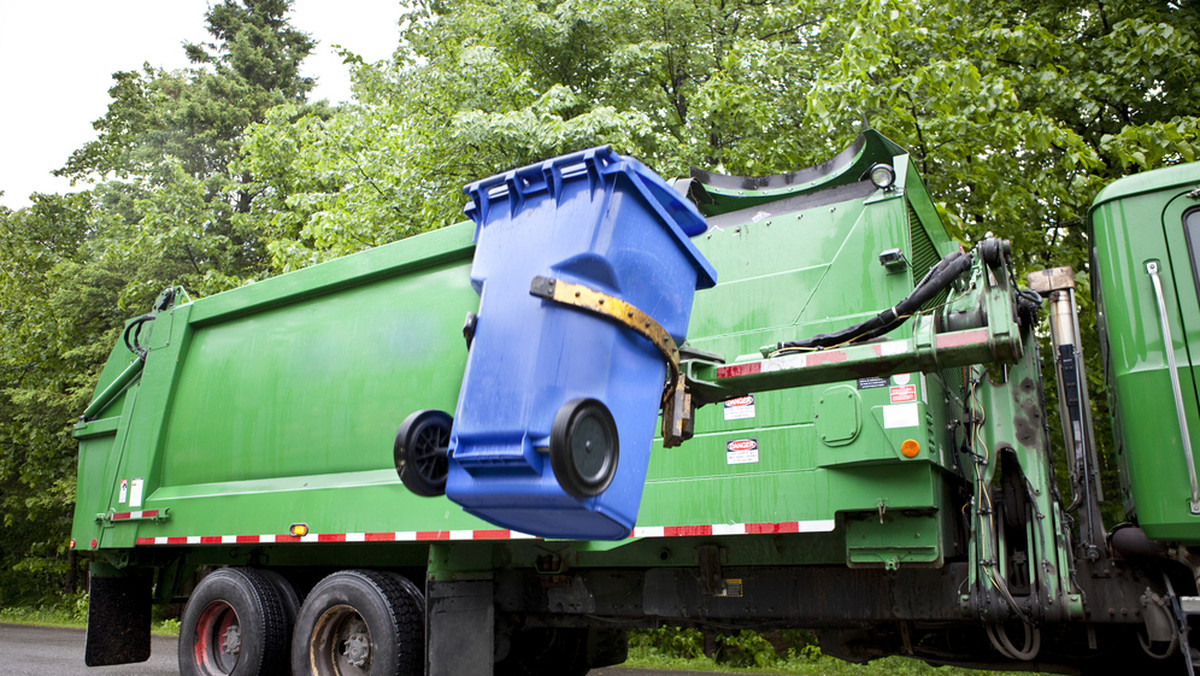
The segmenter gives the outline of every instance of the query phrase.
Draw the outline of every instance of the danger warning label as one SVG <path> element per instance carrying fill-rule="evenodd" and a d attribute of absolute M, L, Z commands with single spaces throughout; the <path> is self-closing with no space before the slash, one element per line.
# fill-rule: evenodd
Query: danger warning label
<path fill-rule="evenodd" d="M 901 386 L 894 386 L 890 388 L 890 399 L 891 403 L 904 403 L 916 401 L 916 384 L 909 384 Z"/>
<path fill-rule="evenodd" d="M 759 460 L 758 442 L 756 438 L 731 440 L 726 443 L 726 459 L 728 465 L 740 464 L 757 463 Z"/>
<path fill-rule="evenodd" d="M 723 402 L 723 416 L 725 421 L 734 420 L 747 419 L 755 417 L 755 396 L 752 394 L 744 396 L 732 398 Z"/>

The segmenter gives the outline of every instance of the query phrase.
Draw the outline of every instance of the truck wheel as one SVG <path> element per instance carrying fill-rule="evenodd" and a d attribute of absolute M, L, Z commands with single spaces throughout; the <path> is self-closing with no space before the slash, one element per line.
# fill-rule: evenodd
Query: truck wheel
<path fill-rule="evenodd" d="M 564 404 L 557 413 L 552 424 L 549 451 L 552 470 L 558 482 L 565 492 L 577 498 L 589 498 L 601 494 L 611 482 L 616 471 L 619 455 L 619 441 L 615 421 L 606 406 L 594 399 L 575 399 Z"/>
<path fill-rule="evenodd" d="M 394 676 L 421 675 L 424 670 L 424 627 L 423 606 L 412 593 L 416 586 L 403 584 L 396 575 L 369 570 L 348 570 L 334 573 L 321 580 L 312 590 L 301 607 L 293 637 L 292 652 L 292 669 L 294 674 L 311 674 L 318 676 L 362 674 Z"/>
<path fill-rule="evenodd" d="M 275 587 L 283 607 L 288 629 L 288 637 L 290 642 L 291 629 L 294 625 L 301 604 L 299 596 L 294 587 L 287 578 L 277 571 L 268 569 L 257 569 Z"/>
<path fill-rule="evenodd" d="M 398 573 L 390 573 L 386 573 L 401 586 L 405 592 L 417 605 L 423 611 L 425 607 L 425 599 L 423 591 L 414 583 L 408 578 Z M 425 627 L 423 621 L 421 627 Z"/>
<path fill-rule="evenodd" d="M 209 574 L 195 588 L 184 610 L 178 646 L 180 673 L 186 676 L 281 674 L 287 667 L 287 648 L 290 629 L 279 593 L 271 581 L 257 570 L 243 568 L 224 568 Z"/>
<path fill-rule="evenodd" d="M 412 413 L 402 423 L 394 441 L 394 462 L 400 479 L 409 490 L 424 497 L 444 496 L 448 470 L 447 450 L 449 443 L 453 418 L 441 410 L 427 409 Z"/>

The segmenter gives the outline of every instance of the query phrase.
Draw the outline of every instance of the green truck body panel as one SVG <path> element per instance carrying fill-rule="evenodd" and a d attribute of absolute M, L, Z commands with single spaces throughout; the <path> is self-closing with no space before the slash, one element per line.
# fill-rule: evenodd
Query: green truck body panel
<path fill-rule="evenodd" d="M 1139 174 L 1117 181 L 1101 192 L 1090 211 L 1090 229 L 1093 246 L 1093 291 L 1102 314 L 1101 322 L 1105 366 L 1126 510 L 1151 537 L 1200 543 L 1200 516 L 1189 510 L 1190 488 L 1156 300 L 1146 263 L 1158 262 L 1192 447 L 1200 445 L 1200 409 L 1197 404 L 1197 369 L 1200 365 L 1200 304 L 1197 292 L 1198 258 L 1191 253 L 1200 243 L 1188 241 L 1187 224 L 1196 222 L 1200 201 L 1187 195 L 1200 187 L 1200 164 L 1194 163 Z"/>
<path fill-rule="evenodd" d="M 454 408 L 466 352 L 459 335 L 464 315 L 477 307 L 478 298 L 467 279 L 472 248 L 469 224 L 460 225 L 173 308 L 150 324 L 144 343 L 151 350 L 139 382 L 90 422 L 80 425 L 82 468 L 103 486 L 87 511 L 77 510 L 76 541 L 98 538 L 101 546 L 128 547 L 139 537 L 209 536 L 287 533 L 291 523 L 308 523 L 312 533 L 474 529 L 488 527 L 445 502 L 419 499 L 399 485 L 390 455 L 396 427 L 407 411 L 420 407 Z M 96 521 L 96 513 L 168 510 L 166 518 L 119 523 Z M 103 482 L 89 469 L 106 457 Z M 121 346 L 114 360 L 129 362 L 129 353 Z"/>
<path fill-rule="evenodd" d="M 76 431 L 81 443 L 81 490 L 73 536 L 81 548 L 118 549 L 164 542 L 235 543 L 273 535 L 280 545 L 404 533 L 400 538 L 474 537 L 495 528 L 464 513 L 444 498 L 418 498 L 399 484 L 390 455 L 395 428 L 408 413 L 425 407 L 453 411 L 467 351 L 459 336 L 464 316 L 479 305 L 468 279 L 472 249 L 470 224 L 459 225 L 175 307 L 145 326 L 141 343 L 150 351 L 137 381 Z M 714 404 L 698 410 L 696 438 L 680 449 L 655 447 L 637 528 L 651 534 L 754 524 L 736 531 L 833 532 L 840 514 L 877 515 L 880 508 L 926 510 L 928 544 L 912 548 L 909 535 L 867 528 L 843 554 L 853 564 L 881 563 L 892 540 L 900 541 L 895 557 L 935 565 L 943 557 L 945 469 L 949 454 L 941 420 L 941 384 L 914 373 L 755 394 L 752 405 L 735 408 Z M 880 251 L 900 247 L 909 260 L 936 260 L 953 247 L 906 155 L 897 156 L 906 188 L 886 193 L 860 180 L 831 188 L 820 182 L 778 191 L 771 204 L 722 196 L 723 213 L 695 243 L 722 274 L 718 287 L 697 294 L 690 330 L 694 347 L 731 356 L 751 352 L 764 343 L 816 333 L 860 320 L 899 301 L 913 288 L 917 265 L 897 271 L 876 262 Z M 892 159 L 893 148 L 877 137 L 859 147 L 854 167 Z M 135 359 L 119 345 L 97 391 L 101 390 Z M 884 414 L 900 396 L 909 410 L 902 428 Z M 909 437 L 927 451 L 912 461 L 898 451 Z M 286 535 L 293 522 L 309 526 L 308 541 Z M 853 515 L 849 531 L 863 530 Z"/>

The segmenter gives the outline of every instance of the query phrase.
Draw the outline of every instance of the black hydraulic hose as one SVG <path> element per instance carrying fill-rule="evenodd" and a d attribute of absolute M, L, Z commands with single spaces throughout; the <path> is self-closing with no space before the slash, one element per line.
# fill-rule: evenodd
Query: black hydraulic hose
<path fill-rule="evenodd" d="M 146 354 L 148 350 L 139 344 L 141 330 L 144 324 L 149 321 L 152 321 L 157 317 L 153 314 L 147 314 L 134 319 L 126 328 L 123 334 L 124 343 L 128 350 L 136 355 L 144 362 L 146 358 Z"/>
<path fill-rule="evenodd" d="M 140 345 L 140 335 L 143 327 L 147 322 L 154 321 L 159 313 L 165 311 L 174 305 L 177 294 L 182 293 L 186 296 L 181 287 L 167 287 L 156 300 L 150 313 L 136 318 L 127 325 L 123 333 L 123 341 L 128 350 L 136 355 L 144 363 L 148 353 L 148 348 Z"/>
<path fill-rule="evenodd" d="M 803 349 L 817 349 L 852 342 L 871 339 L 887 333 L 901 324 L 924 304 L 950 285 L 972 266 L 972 254 L 955 251 L 948 255 L 931 268 L 916 286 L 911 294 L 896 305 L 867 320 L 832 333 L 820 334 L 802 340 L 779 342 L 776 349 L 798 348 Z"/>

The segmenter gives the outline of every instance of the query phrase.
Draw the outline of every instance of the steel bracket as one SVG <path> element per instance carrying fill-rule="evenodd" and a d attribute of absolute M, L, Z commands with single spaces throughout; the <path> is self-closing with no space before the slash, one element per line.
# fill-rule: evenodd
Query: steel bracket
<path fill-rule="evenodd" d="M 164 522 L 170 518 L 170 507 L 150 510 L 137 510 L 121 512 L 110 511 L 96 514 L 95 521 L 107 527 L 123 523 L 143 522 L 147 521 L 156 522 Z"/>
<path fill-rule="evenodd" d="M 1177 369 L 1174 346 L 1168 313 L 1161 281 L 1158 261 L 1151 260 L 1145 263 L 1145 268 L 1150 278 L 1159 317 L 1165 352 L 1167 357 L 1169 376 L 1181 435 L 1181 439 L 1190 486 L 1190 498 L 1188 502 L 1190 513 L 1195 515 L 1200 514 L 1200 490 L 1187 421 Z"/>

